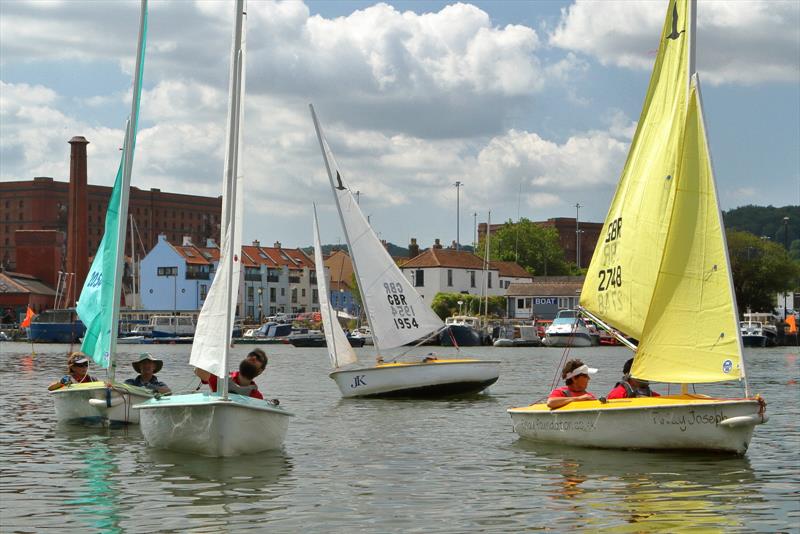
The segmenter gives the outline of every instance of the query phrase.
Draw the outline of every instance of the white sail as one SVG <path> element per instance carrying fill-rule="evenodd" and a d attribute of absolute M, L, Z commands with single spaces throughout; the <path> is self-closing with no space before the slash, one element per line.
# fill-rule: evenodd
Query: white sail
<path fill-rule="evenodd" d="M 333 367 L 336 368 L 357 362 L 357 357 L 337 319 L 335 310 L 331 307 L 325 272 L 325 267 L 321 248 L 316 208 L 314 208 L 314 253 L 320 308 L 328 352 Z"/>
<path fill-rule="evenodd" d="M 245 69 L 245 32 L 243 3 L 239 2 L 236 7 L 237 13 L 232 45 L 226 155 L 224 167 L 221 230 L 223 238 L 218 268 L 198 319 L 190 357 L 190 364 L 218 376 L 226 376 L 227 358 L 230 347 L 233 321 L 236 311 L 241 272 L 241 260 L 243 201 L 242 189 L 243 179 L 239 172 L 239 156 L 241 141 Z M 224 397 L 227 393 L 227 382 L 223 380 L 221 391 Z"/>
<path fill-rule="evenodd" d="M 325 139 L 312 105 L 312 115 L 339 213 L 343 225 L 374 343 L 378 351 L 403 346 L 442 328 L 443 322 L 415 290 L 402 273 L 371 228 L 350 191 L 343 184 L 342 174 Z"/>

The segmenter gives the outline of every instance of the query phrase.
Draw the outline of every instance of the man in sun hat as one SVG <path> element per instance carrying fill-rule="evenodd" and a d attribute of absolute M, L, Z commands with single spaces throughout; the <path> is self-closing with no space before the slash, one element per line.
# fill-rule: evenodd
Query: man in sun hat
<path fill-rule="evenodd" d="M 52 391 L 72 384 L 93 382 L 97 380 L 88 374 L 89 357 L 83 352 L 72 352 L 68 359 L 67 366 L 68 374 L 62 377 L 60 380 L 49 385 L 48 390 Z"/>
<path fill-rule="evenodd" d="M 154 357 L 149 353 L 142 353 L 131 365 L 138 374 L 137 378 L 128 379 L 124 382 L 127 384 L 146 388 L 158 393 L 165 394 L 171 393 L 170 388 L 164 383 L 159 381 L 155 373 L 159 372 L 163 366 L 163 361 Z"/>
<path fill-rule="evenodd" d="M 575 359 L 567 361 L 562 371 L 562 377 L 565 381 L 566 385 L 553 390 L 548 397 L 547 406 L 551 409 L 559 408 L 575 401 L 595 400 L 597 398 L 593 394 L 586 391 L 590 379 L 589 375 L 597 373 L 597 369 L 588 367 L 580 359 Z"/>

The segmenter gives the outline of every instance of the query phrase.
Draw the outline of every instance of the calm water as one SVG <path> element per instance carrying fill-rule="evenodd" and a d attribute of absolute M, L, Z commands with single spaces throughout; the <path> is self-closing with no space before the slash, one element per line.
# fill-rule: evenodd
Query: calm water
<path fill-rule="evenodd" d="M 260 388 L 298 415 L 292 421 L 283 452 L 229 459 L 209 459 L 147 449 L 138 428 L 112 429 L 57 426 L 45 385 L 62 374 L 67 345 L 39 345 L 33 357 L 27 344 L 0 342 L 0 410 L 4 418 L 0 440 L 0 528 L 3 532 L 77 529 L 82 532 L 192 531 L 197 532 L 242 531 L 253 528 L 275 532 L 517 532 L 525 530 L 611 530 L 615 532 L 670 531 L 797 531 L 800 523 L 800 400 L 798 396 L 798 352 L 796 348 L 752 350 L 747 360 L 751 388 L 767 397 L 770 422 L 758 428 L 745 458 L 592 450 L 545 446 L 518 440 L 505 408 L 526 404 L 547 393 L 562 349 L 476 349 L 468 352 L 502 360 L 501 378 L 486 395 L 450 401 L 342 400 L 334 383 L 328 377 L 325 349 L 300 349 L 289 346 L 266 346 L 271 362 Z M 621 348 L 574 349 L 572 354 L 602 369 L 588 389 L 602 395 L 614 384 L 628 353 Z M 189 346 L 150 346 L 146 348 L 167 362 L 159 377 L 180 391 L 194 386 L 188 362 Z M 124 346 L 120 359 L 123 379 L 130 362 L 143 346 Z M 738 386 L 707 387 L 703 392 L 739 395 Z M 251 348 L 243 345 L 235 350 L 236 361 Z M 360 351 L 368 358 L 370 347 Z"/>

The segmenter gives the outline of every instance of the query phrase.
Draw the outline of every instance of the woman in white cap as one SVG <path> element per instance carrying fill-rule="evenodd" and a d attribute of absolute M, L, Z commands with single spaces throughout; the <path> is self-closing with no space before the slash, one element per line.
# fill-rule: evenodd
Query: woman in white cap
<path fill-rule="evenodd" d="M 47 389 L 51 391 L 74 384 L 93 382 L 97 380 L 88 374 L 89 358 L 84 352 L 74 352 L 68 357 L 67 368 L 68 374 L 64 376 L 57 382 L 52 383 Z"/>
<path fill-rule="evenodd" d="M 161 394 L 167 394 L 171 393 L 170 388 L 164 383 L 159 381 L 155 373 L 159 372 L 163 366 L 163 361 L 155 358 L 149 353 L 142 353 L 136 361 L 132 362 L 132 366 L 137 373 L 139 373 L 137 377 L 132 379 L 128 379 L 124 382 L 127 384 L 146 388 Z"/>
<path fill-rule="evenodd" d="M 589 375 L 597 372 L 597 369 L 588 367 L 580 359 L 576 359 L 567 361 L 562 371 L 562 377 L 565 381 L 566 385 L 553 390 L 548 397 L 547 406 L 551 409 L 559 408 L 575 401 L 596 400 L 595 396 L 586 390 L 590 379 Z"/>

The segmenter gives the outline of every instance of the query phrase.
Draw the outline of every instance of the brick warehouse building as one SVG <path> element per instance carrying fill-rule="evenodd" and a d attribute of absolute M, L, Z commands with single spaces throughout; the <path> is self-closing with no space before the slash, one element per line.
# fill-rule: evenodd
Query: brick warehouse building
<path fill-rule="evenodd" d="M 207 197 L 163 192 L 159 189 L 142 190 L 131 186 L 129 210 L 138 229 L 136 241 L 137 251 L 143 255 L 156 245 L 160 233 L 166 234 L 171 242 L 181 242 L 183 235 L 191 236 L 193 242 L 204 242 L 207 237 L 219 241 L 219 223 L 221 215 L 221 197 Z M 14 270 L 17 266 L 17 245 L 14 234 L 18 230 L 54 230 L 66 233 L 68 228 L 69 183 L 56 181 L 48 177 L 37 177 L 29 181 L 0 182 L 0 259 L 5 269 Z M 88 224 L 87 235 L 88 255 L 93 256 L 103 236 L 106 210 L 112 187 L 107 186 L 87 185 L 87 205 Z M 138 249 L 140 236 L 144 251 Z M 129 244 L 131 237 L 129 228 L 127 239 Z"/>

